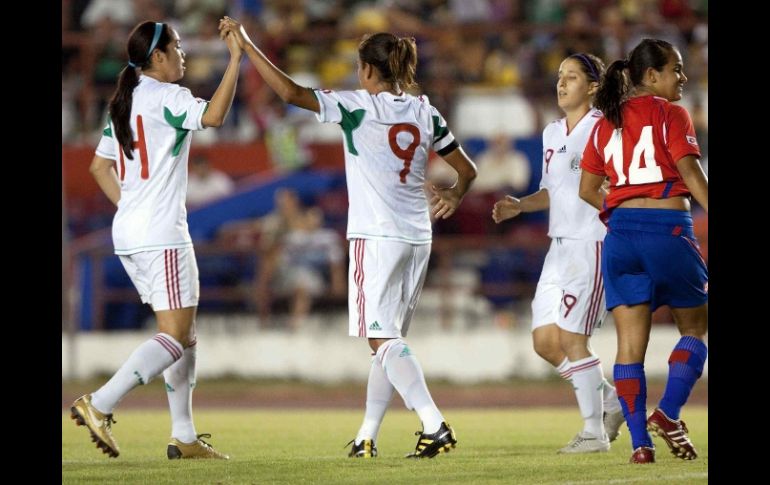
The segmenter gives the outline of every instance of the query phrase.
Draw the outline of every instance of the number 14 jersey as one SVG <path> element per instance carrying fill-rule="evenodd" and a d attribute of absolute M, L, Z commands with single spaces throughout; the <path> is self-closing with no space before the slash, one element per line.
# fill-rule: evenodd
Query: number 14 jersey
<path fill-rule="evenodd" d="M 373 95 L 364 90 L 346 91 L 314 90 L 320 105 L 318 121 L 339 124 L 342 130 L 349 201 L 347 239 L 372 239 L 398 241 L 414 244 L 428 244 L 433 240 L 428 203 L 424 189 L 427 162 L 431 148 L 441 156 L 453 151 L 457 145 L 443 118 L 424 95 L 416 97 L 405 93 L 399 95 L 383 92 Z"/>
<path fill-rule="evenodd" d="M 686 109 L 657 96 L 642 96 L 629 99 L 621 107 L 624 127 L 618 130 L 605 118 L 597 122 L 585 148 L 581 166 L 592 174 L 610 177 L 610 193 L 606 200 L 605 213 L 626 200 L 640 197 L 661 199 L 690 194 L 679 173 L 676 163 L 685 156 L 690 155 L 700 158 L 700 153 L 691 119 Z"/>

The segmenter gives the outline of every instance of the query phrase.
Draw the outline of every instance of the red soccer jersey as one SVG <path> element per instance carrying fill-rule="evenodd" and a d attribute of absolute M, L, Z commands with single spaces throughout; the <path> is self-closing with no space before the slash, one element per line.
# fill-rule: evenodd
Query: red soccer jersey
<path fill-rule="evenodd" d="M 700 159 L 700 153 L 691 119 L 686 109 L 657 96 L 643 96 L 630 99 L 622 104 L 623 129 L 618 131 L 605 117 L 596 123 L 584 151 L 581 167 L 591 173 L 610 177 L 610 191 L 605 203 L 605 213 L 626 200 L 643 197 L 659 199 L 690 194 L 677 169 L 676 162 L 690 154 Z"/>

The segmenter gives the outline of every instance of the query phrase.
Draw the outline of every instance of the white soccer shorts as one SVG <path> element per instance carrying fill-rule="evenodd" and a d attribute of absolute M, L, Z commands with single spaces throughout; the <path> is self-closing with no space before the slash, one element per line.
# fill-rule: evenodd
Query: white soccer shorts
<path fill-rule="evenodd" d="M 350 258 L 349 273 L 349 335 L 368 338 L 394 338 L 405 337 L 425 280 L 431 248 L 430 244 L 415 245 L 401 242 L 366 239 L 352 239 L 349 243 Z"/>
<path fill-rule="evenodd" d="M 556 238 L 552 242 L 546 257 L 532 304 L 532 329 L 554 323 L 566 331 L 590 336 L 595 328 L 599 327 L 607 314 L 605 303 L 604 287 L 601 269 L 601 253 L 603 242 Z"/>
<path fill-rule="evenodd" d="M 139 293 L 143 303 L 149 303 L 154 311 L 171 310 L 197 306 L 200 292 L 198 268 L 193 247 L 141 252 L 129 255 L 119 255 L 120 259 L 129 276 Z"/>

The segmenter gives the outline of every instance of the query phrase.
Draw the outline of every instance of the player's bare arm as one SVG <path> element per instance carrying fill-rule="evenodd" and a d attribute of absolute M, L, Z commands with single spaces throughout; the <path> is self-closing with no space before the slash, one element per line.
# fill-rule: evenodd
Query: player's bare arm
<path fill-rule="evenodd" d="M 477 174 L 477 169 L 473 161 L 470 160 L 460 146 L 448 154 L 442 157 L 458 174 L 458 178 L 454 185 L 450 187 L 440 188 L 434 185 L 431 186 L 431 190 L 434 195 L 431 199 L 432 213 L 436 219 L 442 218 L 447 219 L 455 212 L 465 194 L 470 187 Z"/>
<path fill-rule="evenodd" d="M 97 155 L 93 158 L 90 167 L 90 172 L 101 189 L 112 203 L 117 206 L 120 196 L 120 186 L 115 168 L 115 163 L 113 160 L 104 158 Z"/>
<path fill-rule="evenodd" d="M 224 39 L 230 53 L 230 59 L 222 80 L 210 101 L 207 109 L 201 119 L 202 125 L 208 127 L 219 127 L 223 124 L 232 104 L 237 83 L 239 71 L 239 66 L 242 55 L 242 51 L 237 40 L 232 36 L 220 31 L 220 37 Z"/>
<path fill-rule="evenodd" d="M 690 192 L 699 204 L 708 212 L 708 180 L 698 160 L 692 154 L 684 157 L 677 162 L 677 168 L 683 180 Z"/>
<path fill-rule="evenodd" d="M 550 205 L 550 201 L 547 189 L 541 189 L 536 192 L 520 199 L 512 196 L 508 196 L 496 202 L 493 208 L 492 217 L 496 223 L 518 216 L 521 212 L 534 212 L 548 209 Z"/>
<path fill-rule="evenodd" d="M 283 101 L 314 112 L 320 113 L 320 105 L 312 89 L 300 86 L 286 74 L 275 66 L 255 45 L 251 40 L 242 25 L 236 20 L 225 16 L 220 22 L 219 30 L 235 34 L 236 38 L 259 73 L 265 81 Z"/>
<path fill-rule="evenodd" d="M 587 202 L 598 210 L 602 210 L 604 200 L 607 194 L 603 185 L 605 180 L 604 176 L 594 174 L 583 169 L 582 171 L 579 190 L 579 194 L 580 198 Z"/>

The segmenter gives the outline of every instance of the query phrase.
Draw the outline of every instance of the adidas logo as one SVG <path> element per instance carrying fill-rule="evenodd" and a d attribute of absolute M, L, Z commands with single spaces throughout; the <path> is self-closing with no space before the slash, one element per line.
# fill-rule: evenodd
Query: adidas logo
<path fill-rule="evenodd" d="M 566 153 L 566 145 L 565 145 L 558 149 L 557 153 Z"/>
<path fill-rule="evenodd" d="M 411 352 L 408 346 L 405 345 L 402 351 L 399 355 L 399 357 L 405 357 L 411 355 Z"/>
<path fill-rule="evenodd" d="M 375 321 L 369 326 L 368 330 L 378 331 L 382 330 L 382 329 L 378 323 L 379 322 Z"/>

